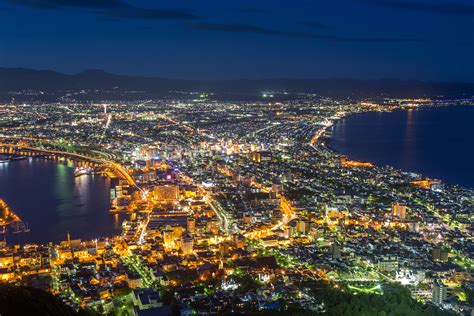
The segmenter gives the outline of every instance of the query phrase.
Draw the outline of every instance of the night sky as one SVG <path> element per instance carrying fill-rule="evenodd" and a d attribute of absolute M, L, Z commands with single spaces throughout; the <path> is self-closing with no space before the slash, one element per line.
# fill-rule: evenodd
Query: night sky
<path fill-rule="evenodd" d="M 63 0 L 0 0 L 0 66 L 49 69 L 73 74 L 88 69 L 101 69 L 116 73 L 190 79 L 285 78 L 393 78 L 447 81 L 474 81 L 474 0 L 305 0 L 201 1 Z"/>

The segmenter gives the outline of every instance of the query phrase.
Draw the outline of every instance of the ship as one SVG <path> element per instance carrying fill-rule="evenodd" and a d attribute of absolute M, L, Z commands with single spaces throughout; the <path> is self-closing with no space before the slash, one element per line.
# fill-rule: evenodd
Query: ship
<path fill-rule="evenodd" d="M 27 223 L 26 223 L 22 221 L 13 221 L 10 225 L 13 230 L 13 232 L 14 234 L 21 233 L 29 232 L 30 230 Z"/>
<path fill-rule="evenodd" d="M 28 158 L 26 157 L 8 157 L 6 158 L 0 158 L 0 164 L 4 164 L 8 163 L 12 161 L 24 160 Z"/>
<path fill-rule="evenodd" d="M 77 167 L 74 172 L 74 176 L 77 177 L 84 175 L 96 174 L 95 173 L 95 169 L 91 167 Z"/>

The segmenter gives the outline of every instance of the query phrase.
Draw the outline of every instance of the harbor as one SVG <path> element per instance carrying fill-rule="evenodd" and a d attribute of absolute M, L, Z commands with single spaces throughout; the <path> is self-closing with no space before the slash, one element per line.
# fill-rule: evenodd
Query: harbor
<path fill-rule="evenodd" d="M 23 222 L 19 216 L 14 212 L 10 208 L 4 200 L 0 198 L 0 215 L 1 213 L 0 222 L 0 234 L 5 234 L 10 231 L 15 234 L 20 233 L 29 232 L 30 230 L 27 223 Z"/>
<path fill-rule="evenodd" d="M 24 224 L 0 225 L 0 233 L 5 230 L 0 240 L 6 239 L 7 244 L 17 244 L 21 245 L 35 243 L 47 244 L 50 240 L 55 242 L 63 240 L 68 231 L 75 238 L 95 238 L 101 236 L 109 236 L 120 231 L 120 222 L 116 222 L 115 216 L 109 212 L 110 206 L 110 187 L 113 180 L 107 177 L 79 172 L 74 175 L 79 163 L 74 164 L 67 161 L 55 160 L 39 157 L 8 163 L 0 166 L 0 187 L 1 197 L 18 216 Z M 23 231 L 26 233 L 14 233 L 14 231 Z"/>

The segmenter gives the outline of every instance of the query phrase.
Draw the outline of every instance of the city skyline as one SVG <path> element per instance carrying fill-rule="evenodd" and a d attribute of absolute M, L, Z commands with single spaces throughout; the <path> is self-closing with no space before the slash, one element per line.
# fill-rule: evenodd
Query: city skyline
<path fill-rule="evenodd" d="M 474 316 L 474 172 L 472 168 L 474 124 L 474 0 L 275 0 L 243 1 L 61 0 L 0 0 L 0 315 L 235 316 L 241 315 L 358 316 Z"/>

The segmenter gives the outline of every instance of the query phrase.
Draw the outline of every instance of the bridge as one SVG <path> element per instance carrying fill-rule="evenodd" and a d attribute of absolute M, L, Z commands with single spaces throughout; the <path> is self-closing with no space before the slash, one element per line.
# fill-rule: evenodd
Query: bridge
<path fill-rule="evenodd" d="M 135 187 L 141 191 L 143 191 L 136 183 L 132 177 L 128 173 L 120 164 L 101 158 L 93 157 L 82 154 L 39 148 L 23 145 L 8 144 L 0 143 L 0 154 L 3 154 L 11 156 L 24 157 L 40 157 L 53 160 L 68 159 L 76 162 L 80 165 L 93 166 L 106 166 L 114 170 L 115 174 L 121 178 L 126 180 L 129 185 Z"/>

